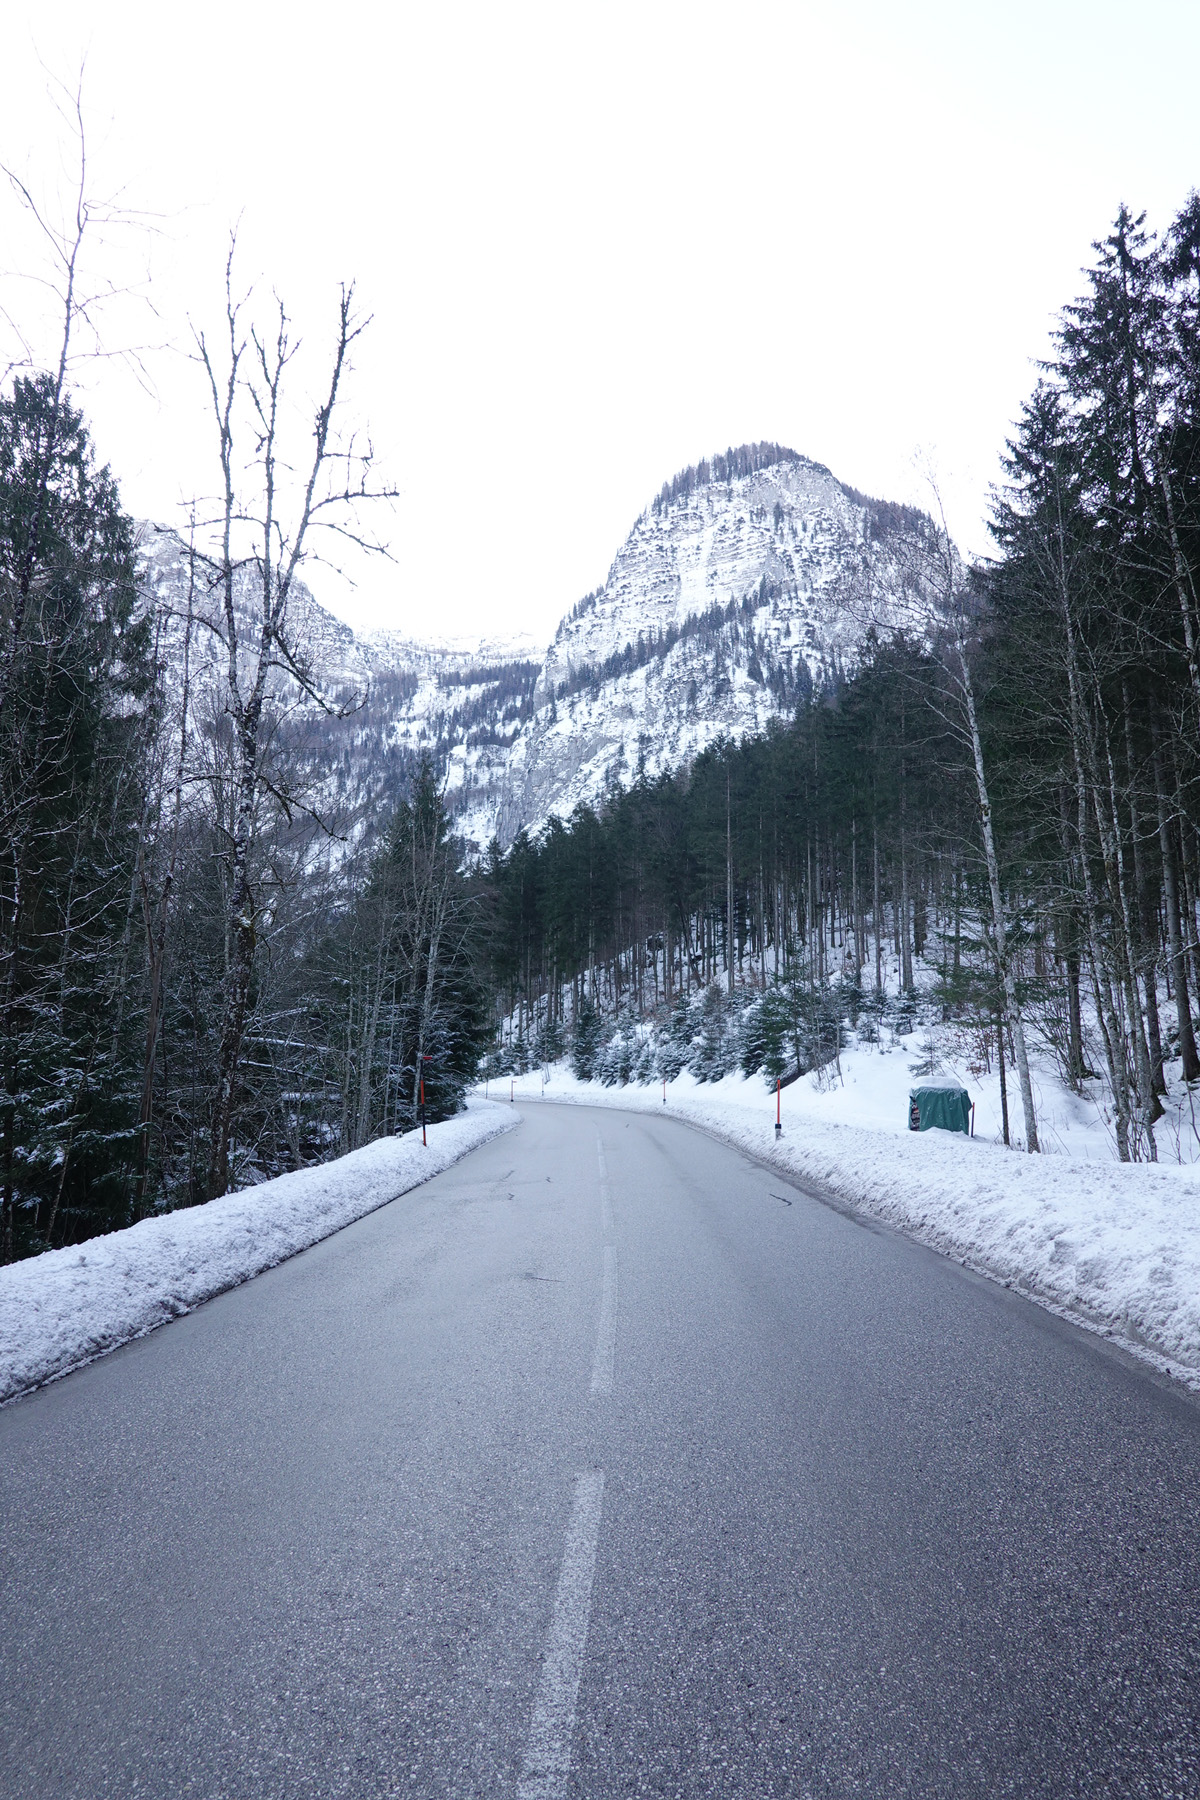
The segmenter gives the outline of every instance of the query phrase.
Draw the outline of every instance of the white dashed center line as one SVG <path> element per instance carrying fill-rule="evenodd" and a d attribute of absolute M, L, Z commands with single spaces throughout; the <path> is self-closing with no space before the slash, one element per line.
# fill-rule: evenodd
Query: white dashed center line
<path fill-rule="evenodd" d="M 589 1624 L 605 1474 L 598 1469 L 579 1474 L 556 1595 L 538 1694 L 528 1734 L 522 1776 L 518 1786 L 518 1800 L 555 1800 L 564 1792 L 570 1771 L 577 1700 Z"/>
<path fill-rule="evenodd" d="M 606 1245 L 604 1249 L 604 1259 L 599 1322 L 591 1382 L 591 1394 L 596 1395 L 608 1395 L 612 1393 L 616 1322 L 617 1286 L 616 1253 L 614 1246 Z"/>

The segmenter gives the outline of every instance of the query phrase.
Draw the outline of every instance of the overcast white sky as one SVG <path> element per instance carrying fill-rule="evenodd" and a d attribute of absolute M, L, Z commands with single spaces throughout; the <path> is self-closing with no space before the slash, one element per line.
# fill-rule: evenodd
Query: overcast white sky
<path fill-rule="evenodd" d="M 94 246 L 93 273 L 123 282 L 148 265 L 156 319 L 112 307 L 106 333 L 150 345 L 148 395 L 118 359 L 79 370 L 97 440 L 136 515 L 175 518 L 182 498 L 213 486 L 204 396 L 184 350 L 188 319 L 217 324 L 225 234 L 239 216 L 243 273 L 282 293 L 314 347 L 329 328 L 339 280 L 352 277 L 375 322 L 357 357 L 353 399 L 402 495 L 385 527 L 396 561 L 362 570 L 355 592 L 316 572 L 312 585 L 344 617 L 421 634 L 551 632 L 562 612 L 599 581 L 638 512 L 674 470 L 730 443 L 773 438 L 828 464 L 840 478 L 883 497 L 924 501 L 917 461 L 936 464 L 955 533 L 967 550 L 986 549 L 986 489 L 1053 322 L 1122 197 L 1164 226 L 1200 177 L 1200 7 L 1195 0 L 1003 0 L 856 0 L 856 4 L 497 4 L 312 7 L 217 0 L 190 9 L 97 0 L 34 6 L 0 0 L 6 72 L 0 157 L 52 188 L 63 144 L 43 70 L 73 82 L 83 57 L 96 189 L 161 217 L 158 235 Z M 29 272 L 34 254 L 8 193 L 0 197 L 0 299 L 37 345 L 53 339 Z"/>

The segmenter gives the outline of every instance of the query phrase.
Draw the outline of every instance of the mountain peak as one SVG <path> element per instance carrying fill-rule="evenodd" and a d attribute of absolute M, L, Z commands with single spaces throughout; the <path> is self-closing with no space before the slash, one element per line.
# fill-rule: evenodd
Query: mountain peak
<path fill-rule="evenodd" d="M 728 484 L 780 463 L 800 463 L 828 476 L 829 471 L 789 448 L 772 442 L 763 441 L 729 448 L 681 471 L 666 482 L 649 508 L 656 516 L 681 500 L 686 500 L 699 488 L 711 485 Z"/>

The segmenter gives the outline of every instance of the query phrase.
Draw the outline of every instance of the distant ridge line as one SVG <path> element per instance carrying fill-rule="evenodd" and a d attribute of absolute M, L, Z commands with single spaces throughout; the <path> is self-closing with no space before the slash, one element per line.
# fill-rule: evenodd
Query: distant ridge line
<path fill-rule="evenodd" d="M 781 463 L 804 463 L 827 474 L 831 472 L 789 448 L 772 442 L 763 441 L 728 449 L 681 471 L 665 483 L 652 504 L 652 510 L 658 515 L 668 506 L 704 486 L 720 484 L 749 476 L 763 469 Z"/>
<path fill-rule="evenodd" d="M 666 481 L 649 509 L 657 516 L 703 487 L 728 483 L 780 464 L 799 464 L 829 478 L 852 504 L 863 509 L 869 515 L 871 536 L 878 539 L 903 531 L 921 532 L 929 523 L 927 515 L 919 509 L 902 503 L 879 500 L 834 477 L 828 467 L 787 447 L 767 440 L 730 448 L 685 469 Z M 582 614 L 597 596 L 590 595 L 578 604 L 572 617 Z"/>

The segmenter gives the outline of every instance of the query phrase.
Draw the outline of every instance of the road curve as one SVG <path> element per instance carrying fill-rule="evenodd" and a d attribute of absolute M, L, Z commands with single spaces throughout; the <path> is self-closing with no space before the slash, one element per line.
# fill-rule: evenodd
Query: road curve
<path fill-rule="evenodd" d="M 1200 1796 L 1200 1408 L 1097 1341 L 892 1233 L 829 1208 L 738 1153 L 671 1119 L 528 1104 L 521 1124 L 420 1189 L 170 1326 L 0 1412 L 0 1793 L 8 1800 L 365 1800 L 398 1795 L 569 1800 L 646 1796 L 834 1799 Z"/>

